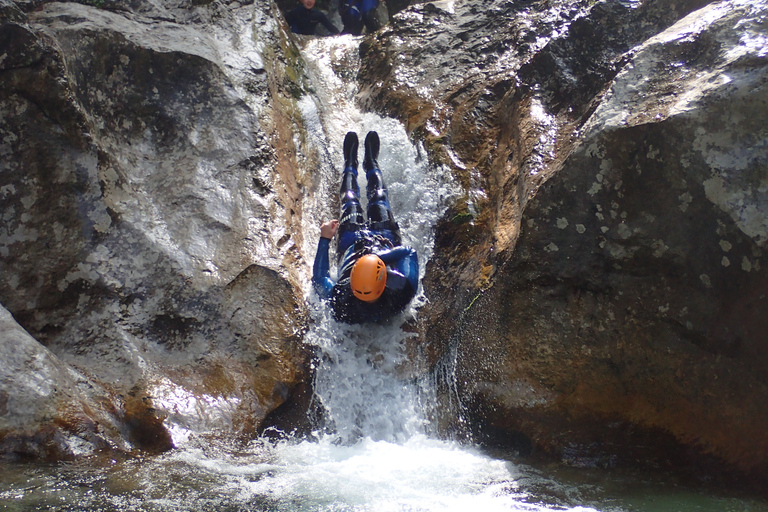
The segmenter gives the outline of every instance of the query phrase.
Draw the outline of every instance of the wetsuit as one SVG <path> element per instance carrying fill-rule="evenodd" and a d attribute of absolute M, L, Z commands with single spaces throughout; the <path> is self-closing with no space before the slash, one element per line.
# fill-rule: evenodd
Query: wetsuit
<path fill-rule="evenodd" d="M 338 281 L 334 282 L 330 277 L 329 249 L 330 239 L 320 238 L 313 268 L 313 284 L 321 298 L 330 298 L 336 320 L 350 323 L 363 323 L 383 320 L 403 311 L 416 294 L 419 274 L 417 253 L 414 249 L 402 246 L 399 227 L 393 217 L 382 175 L 377 166 L 367 170 L 368 223 L 364 222 L 357 181 L 357 168 L 348 165 L 344 172 L 340 191 L 341 205 L 341 219 L 338 232 L 339 240 L 338 248 L 339 262 Z M 387 267 L 386 288 L 377 301 L 369 303 L 355 297 L 350 286 L 350 274 L 355 263 L 363 254 L 372 253 L 380 257 Z"/>
<path fill-rule="evenodd" d="M 368 33 L 374 32 L 381 27 L 375 15 L 379 0 L 341 0 L 339 7 L 339 11 L 344 25 L 343 34 L 361 35 L 364 26 L 368 29 Z"/>
<path fill-rule="evenodd" d="M 315 9 L 307 9 L 301 5 L 289 11 L 286 15 L 286 20 L 292 32 L 304 35 L 315 35 L 316 28 L 319 22 L 332 34 L 338 34 L 339 30 L 333 25 L 325 14 Z"/>

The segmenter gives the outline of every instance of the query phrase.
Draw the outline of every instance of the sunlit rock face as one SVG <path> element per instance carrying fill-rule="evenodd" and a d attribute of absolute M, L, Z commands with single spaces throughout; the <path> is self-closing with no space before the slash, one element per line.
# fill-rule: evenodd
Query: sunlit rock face
<path fill-rule="evenodd" d="M 427 362 L 456 377 L 461 412 L 477 439 L 545 453 L 575 465 L 712 463 L 756 478 L 767 474 L 766 273 L 763 257 L 766 241 L 766 1 L 656 0 L 486 1 L 447 1 L 409 6 L 379 32 L 361 40 L 360 103 L 364 108 L 397 117 L 427 149 L 435 165 L 449 166 L 466 192 L 437 229 L 436 252 L 423 282 L 429 301 L 419 318 Z M 101 448 L 163 450 L 198 433 L 252 434 L 262 420 L 308 379 L 299 340 L 306 322 L 300 283 L 308 271 L 305 236 L 316 239 L 315 219 L 303 219 L 306 199 L 328 187 L 313 170 L 327 157 L 308 146 L 296 97 L 308 91 L 297 55 L 273 2 L 118 0 L 57 3 L 40 0 L 0 1 L 0 301 L 10 314 L 0 314 L 0 449 L 5 456 L 73 457 Z M 391 2 L 393 13 L 411 2 Z"/>
<path fill-rule="evenodd" d="M 309 184 L 296 168 L 295 125 L 284 121 L 291 116 L 291 94 L 285 90 L 288 40 L 269 3 L 229 2 L 88 2 L 101 8 L 75 3 L 18 2 L 0 1 L 0 118 L 0 215 L 0 301 L 25 331 L 24 345 L 41 365 L 20 365 L 17 379 L 2 379 L 0 397 L 13 397 L 25 390 L 23 380 L 45 380 L 45 371 L 57 381 L 79 383 L 65 401 L 61 387 L 51 383 L 50 400 L 77 403 L 79 417 L 92 422 L 78 441 L 64 442 L 56 453 L 82 453 L 106 445 L 124 449 L 164 450 L 185 436 L 195 432 L 253 433 L 265 415 L 283 402 L 296 384 L 306 378 L 305 356 L 298 341 L 305 323 L 299 260 L 302 189 Z M 40 430 L 65 430 L 72 423 L 54 403 L 20 427 L 12 409 L 0 409 L 0 433 L 13 430 L 14 440 L 2 445 L 6 456 L 40 455 L 35 443 Z M 16 335 L 0 337 L 3 355 L 17 353 Z"/>
<path fill-rule="evenodd" d="M 444 2 L 412 7 L 395 16 L 391 26 L 362 44 L 362 101 L 368 106 L 400 117 L 417 137 L 424 138 L 435 162 L 452 166 L 467 192 L 438 229 L 438 247 L 424 283 L 430 302 L 421 320 L 432 359 L 455 367 L 460 399 L 476 436 L 493 444 L 506 443 L 522 451 L 539 450 L 576 465 L 711 464 L 724 472 L 744 472 L 760 483 L 768 467 L 768 380 L 768 350 L 765 343 L 768 283 L 764 259 L 768 177 L 767 4 L 764 2 L 500 2 Z"/>

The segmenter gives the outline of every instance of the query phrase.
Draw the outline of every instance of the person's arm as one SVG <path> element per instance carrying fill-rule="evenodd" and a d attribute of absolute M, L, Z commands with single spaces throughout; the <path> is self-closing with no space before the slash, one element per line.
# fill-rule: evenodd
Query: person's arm
<path fill-rule="evenodd" d="M 381 259 L 395 271 L 403 276 L 412 285 L 414 290 L 418 289 L 419 270 L 418 257 L 416 251 L 412 248 L 400 246 L 383 252 L 378 254 Z"/>
<path fill-rule="evenodd" d="M 388 249 L 379 253 L 380 252 L 375 253 L 383 260 L 385 264 L 391 265 L 400 260 L 406 257 L 410 251 L 416 252 L 412 249 L 407 247 L 399 246 L 394 248 Z"/>
<path fill-rule="evenodd" d="M 290 29 L 296 23 L 298 15 L 298 11 L 296 7 L 285 14 L 285 18 L 286 22 Z"/>
<path fill-rule="evenodd" d="M 319 19 L 320 21 L 323 25 L 330 33 L 335 35 L 339 34 L 339 29 L 336 28 L 328 18 L 325 14 L 321 13 Z"/>
<path fill-rule="evenodd" d="M 320 238 L 318 245 L 316 256 L 314 261 L 313 270 L 312 282 L 315 290 L 320 297 L 325 299 L 330 296 L 334 283 L 330 276 L 329 248 L 330 244 L 330 239 L 324 238 Z"/>
<path fill-rule="evenodd" d="M 330 297 L 335 282 L 330 278 L 330 270 L 329 249 L 331 240 L 337 233 L 339 224 L 337 220 L 333 220 L 326 223 L 321 226 L 321 237 L 318 243 L 318 247 L 313 266 L 313 271 L 312 282 L 316 291 L 321 298 L 326 298 Z"/>

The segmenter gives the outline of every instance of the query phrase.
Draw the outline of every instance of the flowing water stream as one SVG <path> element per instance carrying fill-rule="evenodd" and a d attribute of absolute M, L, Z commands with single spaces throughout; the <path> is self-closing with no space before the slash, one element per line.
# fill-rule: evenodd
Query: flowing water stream
<path fill-rule="evenodd" d="M 121 460 L 99 459 L 57 464 L 0 465 L 0 510 L 237 511 L 271 511 L 382 512 L 451 511 L 474 512 L 562 510 L 581 511 L 768 511 L 768 504 L 756 500 L 718 495 L 636 475 L 623 476 L 596 470 L 534 467 L 504 457 L 494 458 L 468 443 L 439 439 L 431 424 L 437 394 L 432 380 L 409 377 L 404 348 L 411 334 L 401 329 L 402 320 L 413 315 L 427 298 L 420 294 L 411 309 L 389 325 L 349 326 L 333 322 L 326 306 L 316 300 L 307 281 L 305 285 L 312 312 L 312 327 L 305 340 L 317 348 L 315 399 L 324 412 L 311 436 L 299 439 L 286 435 L 279 442 L 259 438 L 245 445 L 181 434 L 178 448 L 164 455 Z M 454 191 L 446 171 L 429 166 L 420 147 L 412 144 L 400 123 L 356 110 L 353 87 L 333 70 L 341 62 L 354 66 L 357 40 L 349 37 L 307 41 L 303 50 L 317 95 L 300 101 L 311 143 L 327 152 L 328 165 L 321 169 L 326 197 L 319 193 L 315 204 L 308 205 L 307 233 L 318 233 L 318 223 L 333 210 L 330 199 L 336 192 L 341 157 L 341 142 L 347 130 L 357 130 L 362 139 L 368 130 L 378 130 L 382 141 L 380 161 L 388 185 L 394 211 L 402 229 L 405 243 L 419 250 L 422 273 L 432 250 L 432 229 Z M 316 238 L 309 235 L 305 254 L 313 255 Z"/>

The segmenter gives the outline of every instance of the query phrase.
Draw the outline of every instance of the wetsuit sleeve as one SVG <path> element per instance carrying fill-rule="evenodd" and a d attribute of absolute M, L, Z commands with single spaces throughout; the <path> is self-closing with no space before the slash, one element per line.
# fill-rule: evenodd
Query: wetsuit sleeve
<path fill-rule="evenodd" d="M 299 11 L 298 13 L 297 8 L 295 8 L 285 14 L 285 20 L 289 27 L 293 30 L 293 25 L 297 22 Z"/>
<path fill-rule="evenodd" d="M 327 30 L 332 34 L 339 34 L 339 29 L 336 28 L 328 18 L 327 16 L 321 13 L 320 14 L 319 20 Z"/>
<path fill-rule="evenodd" d="M 318 243 L 318 247 L 313 267 L 313 271 L 312 282 L 315 289 L 319 296 L 324 299 L 330 297 L 335 282 L 330 277 L 330 266 L 329 255 L 330 239 L 321 237 Z"/>
<path fill-rule="evenodd" d="M 381 259 L 394 270 L 406 278 L 410 283 L 414 290 L 418 289 L 419 270 L 418 257 L 414 249 L 406 247 L 398 247 L 378 254 Z"/>

